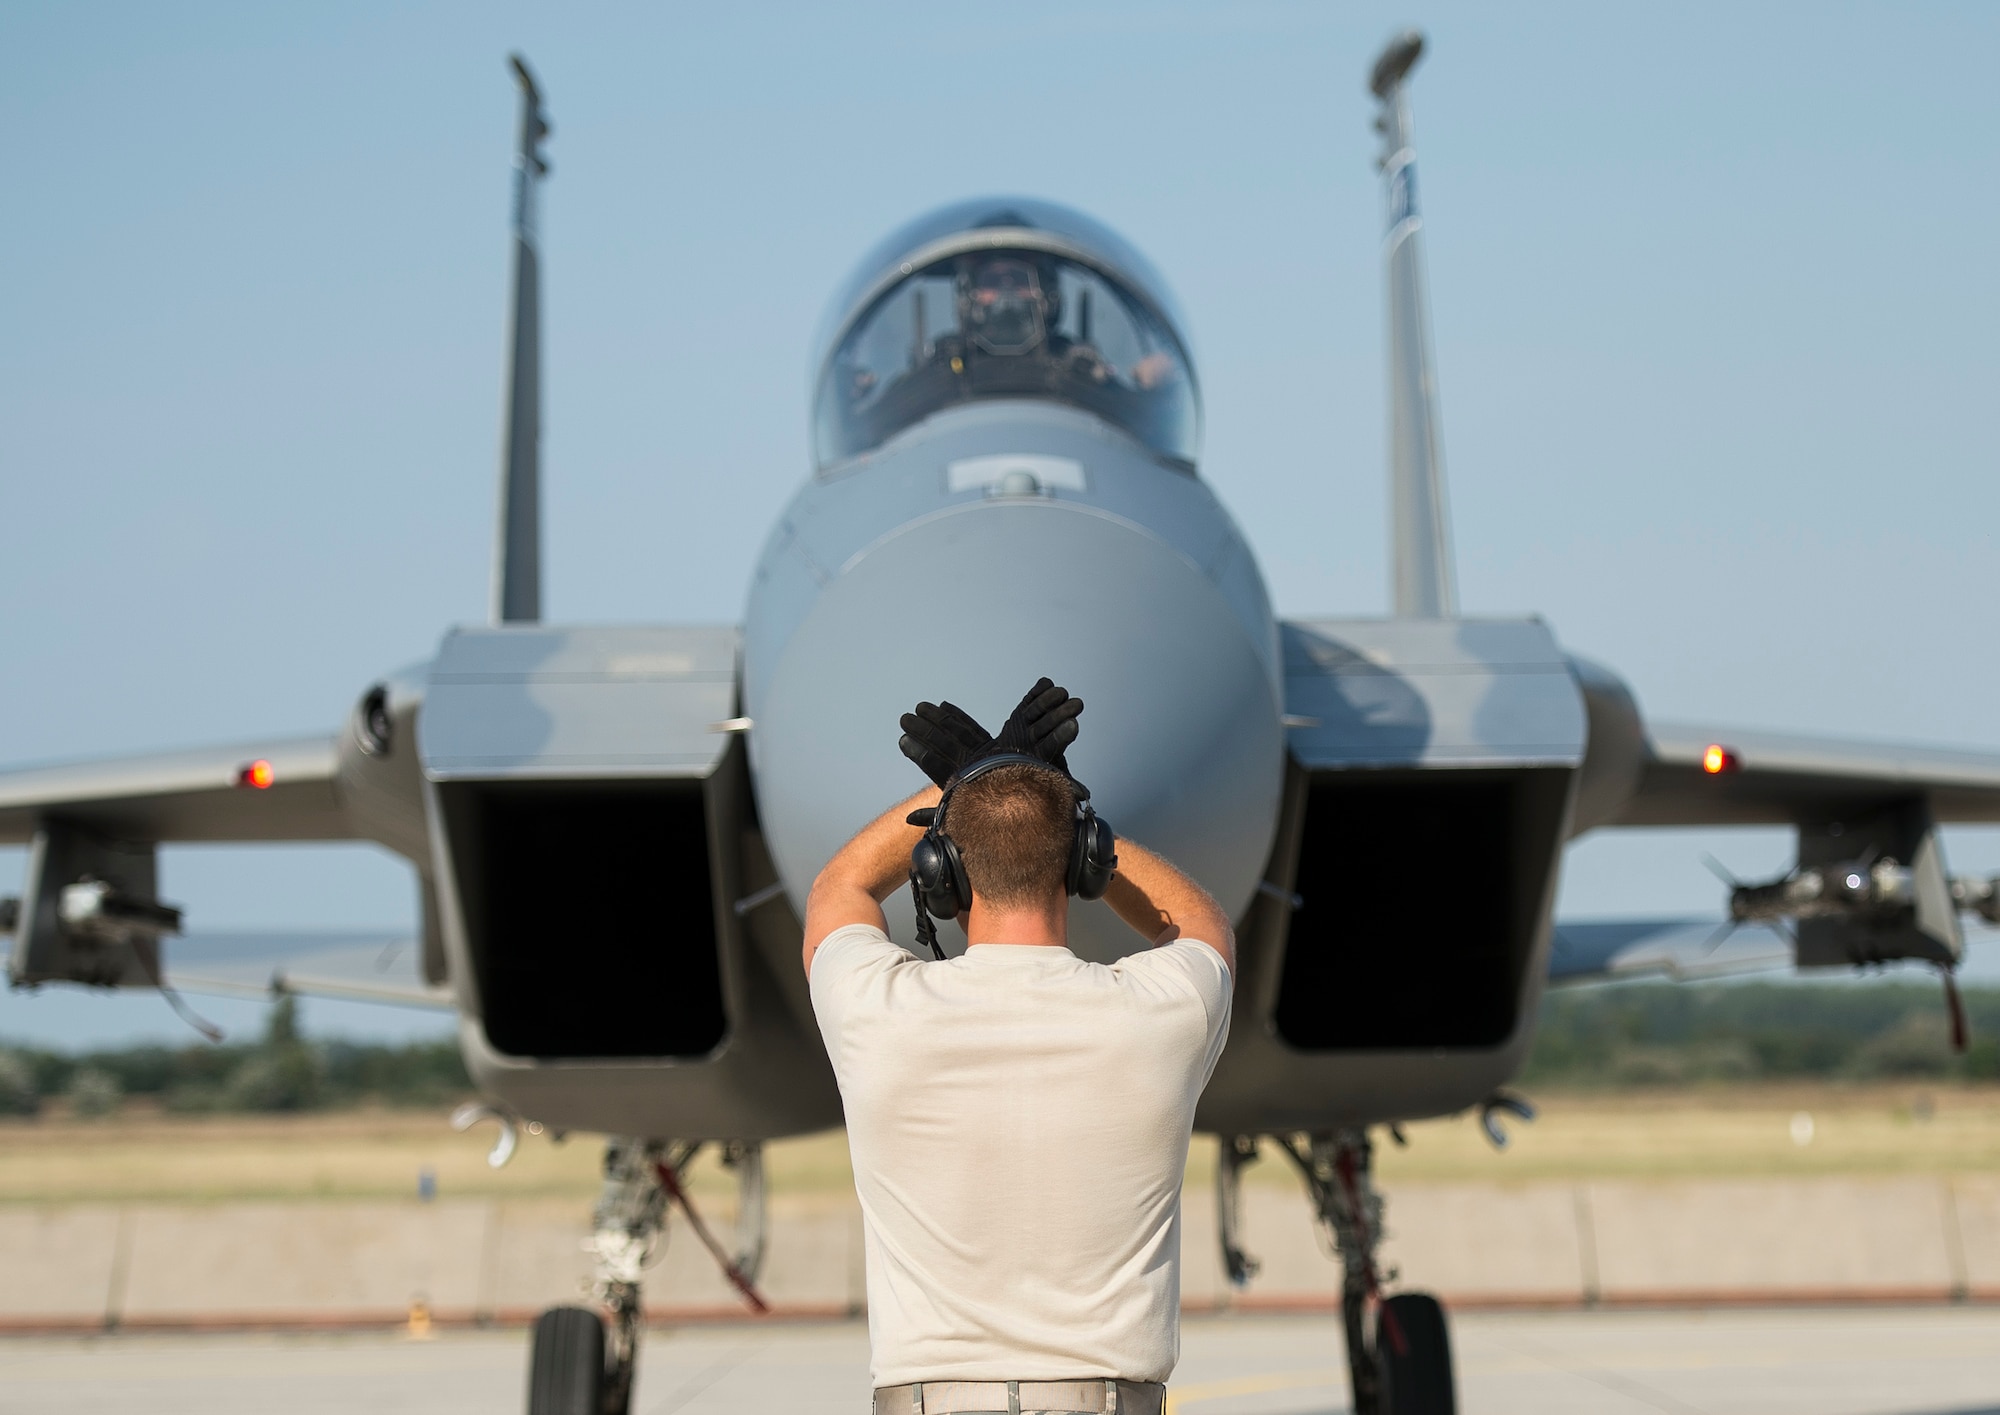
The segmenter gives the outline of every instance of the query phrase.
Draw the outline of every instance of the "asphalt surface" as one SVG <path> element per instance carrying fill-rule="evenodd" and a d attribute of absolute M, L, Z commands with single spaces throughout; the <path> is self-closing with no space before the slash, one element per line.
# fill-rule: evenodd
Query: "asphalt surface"
<path fill-rule="evenodd" d="M 1891 1310 L 1466 1314 L 1454 1322 L 1464 1415 L 1623 1415 L 1627 1412 L 1720 1415 L 2000 1415 L 2000 1308 L 1902 1308 Z M 0 1413 L 77 1415 L 254 1415 L 511 1413 L 523 1409 L 525 1333 L 446 1333 L 421 1342 L 399 1335 L 121 1335 L 107 1338 L 0 1338 Z M 865 1329 L 859 1324 L 706 1327 L 648 1334 L 634 1415 L 862 1415 L 867 1391 Z M 1173 1415 L 1331 1415 L 1347 1410 L 1338 1336 L 1327 1318 L 1246 1316 L 1189 1322 L 1171 1398 Z"/>

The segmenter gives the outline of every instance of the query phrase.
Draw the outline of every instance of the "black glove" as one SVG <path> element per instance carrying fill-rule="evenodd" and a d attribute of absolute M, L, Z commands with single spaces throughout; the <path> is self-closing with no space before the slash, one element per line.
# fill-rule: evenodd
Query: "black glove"
<path fill-rule="evenodd" d="M 1078 719 L 1085 704 L 1044 676 L 1029 691 L 1003 726 L 995 743 L 999 750 L 1030 755 L 1048 763 L 1067 774 L 1066 749 L 1079 735 Z"/>
<path fill-rule="evenodd" d="M 954 704 L 921 702 L 913 713 L 899 719 L 903 732 L 898 748 L 942 789 L 970 761 L 993 750 L 995 739 L 975 720 Z"/>

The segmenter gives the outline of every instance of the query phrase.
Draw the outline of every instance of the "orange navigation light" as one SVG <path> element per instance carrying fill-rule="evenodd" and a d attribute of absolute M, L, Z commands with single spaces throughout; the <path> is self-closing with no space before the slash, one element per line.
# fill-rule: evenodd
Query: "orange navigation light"
<path fill-rule="evenodd" d="M 267 759 L 258 759 L 244 766 L 238 773 L 237 785 L 259 790 L 269 789 L 274 784 L 275 774 L 272 764 Z"/>
<path fill-rule="evenodd" d="M 1735 751 L 1722 745 L 1711 743 L 1706 748 L 1702 757 L 1702 768 L 1706 774 L 1716 775 L 1737 771 L 1740 766 L 1740 759 Z"/>

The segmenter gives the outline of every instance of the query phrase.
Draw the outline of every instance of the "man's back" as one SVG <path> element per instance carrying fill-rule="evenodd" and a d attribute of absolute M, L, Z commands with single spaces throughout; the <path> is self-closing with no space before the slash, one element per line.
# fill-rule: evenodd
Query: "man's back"
<path fill-rule="evenodd" d="M 820 944 L 810 973 L 813 1001 L 841 1087 L 866 1233 L 874 1383 L 1100 1377 L 1164 1381 L 1178 1356 L 1180 1188 L 1194 1106 L 1226 1038 L 1230 983 L 1222 958 L 1206 944 L 1183 940 L 1107 966 L 1085 963 L 1063 948 L 985 943 L 946 963 L 921 962 L 871 927 L 842 928 Z"/>

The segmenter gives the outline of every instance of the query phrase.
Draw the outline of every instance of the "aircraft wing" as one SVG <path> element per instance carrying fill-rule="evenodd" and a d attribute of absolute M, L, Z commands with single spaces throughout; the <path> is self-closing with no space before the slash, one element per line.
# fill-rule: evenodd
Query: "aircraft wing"
<path fill-rule="evenodd" d="M 176 941 L 173 959 L 165 966 L 166 981 L 182 993 L 255 999 L 291 995 L 451 1011 L 455 1007 L 450 989 L 426 985 L 420 975 L 421 939 L 403 931 L 339 932 L 296 930 L 255 931 L 196 933 Z"/>
<path fill-rule="evenodd" d="M 1767 926 L 1751 923 L 1724 936 L 1725 920 L 1678 917 L 1558 922 L 1554 927 L 1548 974 L 1549 984 L 1559 986 L 1657 976 L 1679 981 L 1728 976 L 1747 972 L 1789 970 L 1795 959 L 1790 938 Z"/>
<path fill-rule="evenodd" d="M 170 972 L 165 981 L 181 994 L 251 1000 L 269 999 L 289 995 L 449 1012 L 456 1011 L 455 995 L 448 988 L 381 984 L 278 970 L 264 981 L 217 977 L 196 973 Z"/>
<path fill-rule="evenodd" d="M 1947 823 L 2000 823 L 2000 754 L 1974 752 L 1654 723 L 1637 789 L 1609 824 L 1631 826 L 1793 824 L 1818 813 L 1926 796 L 1934 820 Z M 1724 771 L 1710 772 L 1703 761 L 1711 746 L 1723 747 L 1732 757 Z"/>
<path fill-rule="evenodd" d="M 258 1000 L 290 995 L 446 1011 L 455 1009 L 451 990 L 425 984 L 419 974 L 422 939 L 406 933 L 383 931 L 349 932 L 289 930 L 198 932 L 175 939 L 172 960 L 162 964 L 163 982 L 180 994 Z M 11 949 L 0 943 L 0 974 L 11 964 Z"/>
<path fill-rule="evenodd" d="M 148 841 L 336 840 L 358 838 L 340 801 L 335 781 L 336 751 L 331 735 L 254 742 L 183 751 L 0 771 L 0 844 L 24 844 L 34 837 L 39 819 L 52 816 L 112 838 Z M 247 773 L 257 763 L 269 764 L 269 785 L 259 788 Z"/>

